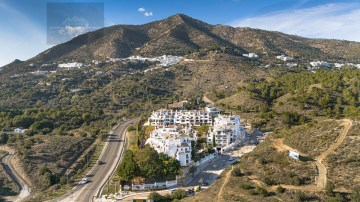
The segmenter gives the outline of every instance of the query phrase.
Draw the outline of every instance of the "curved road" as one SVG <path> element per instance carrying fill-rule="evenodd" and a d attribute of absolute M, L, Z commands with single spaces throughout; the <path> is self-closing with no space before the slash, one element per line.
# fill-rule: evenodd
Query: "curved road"
<path fill-rule="evenodd" d="M 332 153 L 342 144 L 346 137 L 349 131 L 349 130 L 352 126 L 352 120 L 346 119 L 341 119 L 343 120 L 339 120 L 339 121 L 344 128 L 336 139 L 334 143 L 317 157 L 315 159 L 315 164 L 317 168 L 318 172 L 318 176 L 315 179 L 315 184 L 299 186 L 289 185 L 280 185 L 283 187 L 289 189 L 298 190 L 302 190 L 309 191 L 307 190 L 316 191 L 323 191 L 325 188 L 327 180 L 327 168 L 322 162 L 326 157 Z M 291 150 L 299 152 L 297 150 L 283 143 L 283 138 L 279 139 L 278 139 L 273 142 L 273 145 L 279 152 Z M 300 152 L 298 153 L 302 156 L 308 156 L 308 155 Z M 273 186 L 274 190 L 277 186 Z"/>
<path fill-rule="evenodd" d="M 125 134 L 128 126 L 137 119 L 133 119 L 124 122 L 117 126 L 115 130 L 110 135 L 99 159 L 105 163 L 100 165 L 97 164 L 91 169 L 87 175 L 89 182 L 81 185 L 77 184 L 70 192 L 63 196 L 57 199 L 51 201 L 61 201 L 68 202 L 75 201 L 88 202 L 92 200 L 98 193 L 107 180 L 113 173 L 121 159 L 122 154 L 125 148 Z"/>
<path fill-rule="evenodd" d="M 0 149 L 6 151 L 7 153 L 3 158 L 2 156 L 1 162 L 4 168 L 7 173 L 19 187 L 21 191 L 20 192 L 18 196 L 14 197 L 11 196 L 6 198 L 11 201 L 22 201 L 29 196 L 30 196 L 31 190 L 30 186 L 27 183 L 16 170 L 12 164 L 12 160 L 15 155 L 15 154 L 14 150 L 6 146 L 1 146 Z"/>

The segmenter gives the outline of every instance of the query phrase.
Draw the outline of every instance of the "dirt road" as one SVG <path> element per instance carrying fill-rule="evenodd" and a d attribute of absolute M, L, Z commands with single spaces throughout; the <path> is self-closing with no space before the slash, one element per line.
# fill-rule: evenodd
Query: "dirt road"
<path fill-rule="evenodd" d="M 19 170 L 15 169 L 17 167 L 14 163 L 15 151 L 12 149 L 6 146 L 1 146 L 0 149 L 6 151 L 7 155 L 2 158 L 1 161 L 4 166 L 5 170 L 10 177 L 13 178 L 14 182 L 20 187 L 20 194 L 16 197 L 9 197 L 8 200 L 15 201 L 22 201 L 26 198 L 31 195 L 31 189 L 28 183 L 23 178 L 19 173 Z"/>
<path fill-rule="evenodd" d="M 327 180 L 327 170 L 326 166 L 322 162 L 327 156 L 331 154 L 342 144 L 346 137 L 350 128 L 352 127 L 352 121 L 348 119 L 341 119 L 343 120 L 339 120 L 339 121 L 344 128 L 333 144 L 326 150 L 317 157 L 315 159 L 315 164 L 317 168 L 318 172 L 318 175 L 315 180 L 315 184 L 313 185 L 302 186 L 284 185 L 280 185 L 283 187 L 289 189 L 297 190 L 314 191 L 323 191 L 325 188 Z M 282 152 L 291 150 L 294 151 L 298 152 L 302 156 L 309 156 L 306 154 L 302 153 L 295 149 L 283 143 L 283 139 L 278 139 L 274 140 L 273 145 L 278 151 Z M 277 187 L 276 185 L 275 188 Z"/>

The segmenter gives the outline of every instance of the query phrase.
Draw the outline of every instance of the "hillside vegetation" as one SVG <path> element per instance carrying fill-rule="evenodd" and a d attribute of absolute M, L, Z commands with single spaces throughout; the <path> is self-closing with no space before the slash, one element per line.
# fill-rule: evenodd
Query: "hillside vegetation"
<path fill-rule="evenodd" d="M 85 164 L 84 159 L 98 141 L 105 140 L 110 129 L 124 118 L 146 116 L 152 111 L 164 107 L 169 103 L 185 100 L 197 103 L 205 93 L 224 111 L 238 113 L 255 128 L 259 128 L 279 134 L 292 146 L 315 155 L 326 147 L 341 128 L 321 121 L 325 119 L 355 118 L 360 115 L 359 98 L 360 71 L 347 66 L 340 70 L 332 68 L 326 69 L 320 68 L 310 72 L 309 61 L 324 60 L 331 62 L 360 62 L 359 43 L 346 41 L 309 39 L 280 33 L 248 28 L 236 28 L 220 25 L 211 25 L 181 14 L 162 20 L 142 25 L 117 25 L 78 36 L 66 43 L 55 46 L 26 61 L 16 61 L 3 67 L 0 72 L 0 126 L 1 134 L 0 143 L 16 148 L 24 169 L 31 178 L 33 185 L 39 190 L 57 187 L 64 183 L 64 171 L 69 167 L 73 168 L 73 173 L 81 173 Z M 301 163 L 302 169 L 296 168 L 295 162 L 289 162 L 286 154 L 277 152 L 270 142 L 266 142 L 254 152 L 255 156 L 244 158 L 253 163 L 254 172 L 258 172 L 260 180 L 270 179 L 277 183 L 284 183 L 293 180 L 305 184 L 313 182 L 313 169 L 308 162 Z M 185 57 L 180 62 L 161 68 L 158 62 L 113 59 L 134 56 L 152 57 L 170 54 Z M 293 57 L 297 66 L 292 66 L 274 57 L 283 54 Z M 74 62 L 82 63 L 82 68 L 60 68 L 59 64 Z M 312 142 L 306 143 L 302 136 L 297 135 L 304 128 L 314 131 L 306 134 Z M 273 176 L 267 176 L 282 166 L 289 167 L 285 176 L 275 172 Z M 28 129 L 24 135 L 17 135 L 12 132 L 18 127 Z M 258 53 L 259 59 L 246 58 L 243 53 Z M 137 146 L 144 142 L 145 136 L 135 141 Z M 263 160 L 259 158 L 267 153 L 272 154 Z M 319 148 L 313 153 L 306 148 Z M 316 133 L 320 131 L 328 131 L 322 135 Z M 324 127 L 317 127 L 319 123 L 324 123 Z M 358 158 L 355 154 L 346 158 Z M 291 142 L 290 137 L 300 140 Z M 349 144 L 357 143 L 346 140 Z M 339 156 L 346 156 L 340 152 Z M 334 161 L 341 161 L 334 157 Z M 172 174 L 163 178 L 170 178 Z"/>

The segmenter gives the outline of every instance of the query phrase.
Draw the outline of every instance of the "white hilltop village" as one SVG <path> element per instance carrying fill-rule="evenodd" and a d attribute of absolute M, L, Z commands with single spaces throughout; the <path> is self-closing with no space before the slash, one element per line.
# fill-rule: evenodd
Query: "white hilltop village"
<path fill-rule="evenodd" d="M 197 136 L 195 127 L 204 126 L 204 125 L 209 126 L 208 134 L 206 134 L 206 141 L 208 145 L 212 145 L 216 149 L 215 152 L 218 153 L 225 152 L 240 144 L 246 137 L 245 126 L 240 123 L 240 116 L 222 115 L 219 110 L 211 105 L 207 105 L 205 108 L 198 110 L 185 110 L 183 106 L 184 101 L 182 102 L 169 105 L 168 109 L 160 109 L 152 113 L 145 125 L 154 126 L 155 128 L 151 133 L 146 143 L 155 149 L 159 153 L 163 153 L 180 161 L 181 166 L 188 166 L 193 163 L 192 158 L 192 147 L 191 142 L 197 140 Z"/>

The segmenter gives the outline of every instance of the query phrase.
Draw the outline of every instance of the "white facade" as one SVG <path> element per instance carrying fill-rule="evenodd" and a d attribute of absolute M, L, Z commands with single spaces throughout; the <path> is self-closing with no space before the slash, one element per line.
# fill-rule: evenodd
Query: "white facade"
<path fill-rule="evenodd" d="M 249 58 L 253 59 L 257 59 L 259 56 L 255 53 L 251 53 L 247 54 L 243 54 L 243 56 Z"/>
<path fill-rule="evenodd" d="M 208 112 L 209 112 L 209 114 L 213 116 L 217 116 L 220 115 L 220 110 L 216 108 L 211 106 L 207 106 L 206 108 L 205 106 L 205 111 Z"/>
<path fill-rule="evenodd" d="M 317 61 L 313 62 L 310 62 L 310 65 L 314 67 L 329 67 L 327 68 L 331 67 L 331 64 L 327 62 L 323 61 Z"/>
<path fill-rule="evenodd" d="M 279 55 L 281 56 L 276 56 L 276 58 L 282 60 L 286 62 L 294 60 L 294 58 L 283 55 Z"/>
<path fill-rule="evenodd" d="M 182 129 L 175 127 L 168 128 L 162 127 L 164 128 L 158 128 L 151 132 L 150 137 L 145 143 L 148 144 L 152 147 L 159 153 L 163 153 L 170 157 L 172 157 L 176 159 L 180 162 L 181 166 L 188 166 L 191 162 L 191 152 L 192 150 L 191 145 L 191 141 L 196 139 L 196 132 L 189 128 Z"/>
<path fill-rule="evenodd" d="M 210 113 L 206 111 L 198 110 L 175 110 L 159 109 L 161 110 L 154 111 L 148 120 L 150 126 L 166 126 L 171 125 L 190 126 L 211 125 L 212 123 L 212 117 Z"/>
<path fill-rule="evenodd" d="M 210 128 L 210 131 L 208 135 L 207 133 L 207 143 L 209 144 L 213 144 L 213 139 L 215 139 L 215 143 L 217 148 L 222 148 L 230 144 L 235 142 L 235 141 L 243 139 L 245 136 L 245 129 L 240 123 L 240 116 L 224 116 L 220 115 L 214 119 L 214 126 Z"/>
<path fill-rule="evenodd" d="M 15 130 L 14 128 L 14 133 L 17 134 L 26 134 L 24 133 L 28 130 L 21 128 L 16 128 Z"/>
<path fill-rule="evenodd" d="M 74 68 L 80 68 L 84 65 L 82 63 L 72 62 L 73 63 L 68 63 L 58 64 L 58 67 L 61 68 L 65 68 L 69 69 Z"/>

